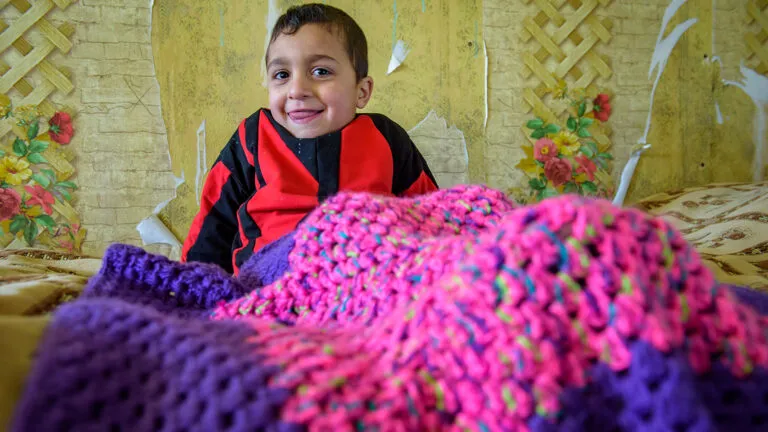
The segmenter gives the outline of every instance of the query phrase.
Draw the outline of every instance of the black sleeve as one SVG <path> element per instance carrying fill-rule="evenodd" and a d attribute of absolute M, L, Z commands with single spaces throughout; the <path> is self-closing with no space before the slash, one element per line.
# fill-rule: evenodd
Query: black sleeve
<path fill-rule="evenodd" d="M 259 113 L 258 112 L 243 121 L 219 155 L 206 179 L 201 196 L 201 207 L 193 222 L 182 251 L 182 261 L 197 261 L 217 264 L 229 272 L 233 272 L 232 255 L 233 242 L 237 238 L 239 226 L 236 215 L 239 207 L 255 192 L 256 170 L 254 164 Z M 241 136 L 246 136 L 245 143 L 241 142 Z"/>
<path fill-rule="evenodd" d="M 424 194 L 438 189 L 438 185 L 425 160 L 405 130 L 399 125 L 385 116 L 378 114 L 370 114 L 372 121 L 388 142 L 392 151 L 393 165 L 393 194 L 397 196 L 410 196 Z"/>

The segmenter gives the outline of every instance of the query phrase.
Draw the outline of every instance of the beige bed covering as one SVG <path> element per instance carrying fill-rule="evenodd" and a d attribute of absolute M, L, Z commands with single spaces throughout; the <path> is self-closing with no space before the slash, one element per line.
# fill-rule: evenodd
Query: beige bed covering
<path fill-rule="evenodd" d="M 655 215 L 662 215 L 682 231 L 687 240 L 693 243 L 709 267 L 713 269 L 718 279 L 724 282 L 768 291 L 768 182 L 757 184 L 723 184 L 687 189 L 655 195 L 641 201 L 637 206 Z M 47 324 L 50 311 L 58 305 L 74 298 L 81 292 L 89 277 L 99 271 L 101 260 L 97 258 L 35 250 L 17 250 L 13 251 L 0 251 L 0 350 L 4 363 L 0 370 L 0 430 L 4 430 L 10 419 L 13 407 L 21 392 L 26 374 L 32 362 L 35 347 Z"/>
<path fill-rule="evenodd" d="M 26 376 L 33 359 L 35 348 L 49 320 L 48 313 L 58 305 L 74 298 L 81 292 L 89 277 L 99 270 L 101 260 L 96 258 L 38 250 L 0 250 L 0 355 L 2 359 L 0 370 L 0 430 L 6 430 L 15 404 L 21 394 Z"/>
<path fill-rule="evenodd" d="M 658 194 L 642 200 L 637 206 L 656 215 L 661 215 L 680 229 L 687 240 L 692 243 L 710 268 L 714 271 L 717 279 L 723 282 L 768 291 L 768 182 L 751 184 L 715 184 L 707 186 L 687 188 L 682 190 Z"/>
<path fill-rule="evenodd" d="M 97 258 L 32 249 L 0 251 L 0 315 L 35 315 L 47 312 L 58 304 L 79 294 L 89 277 L 97 272 L 101 264 L 101 260 Z"/>

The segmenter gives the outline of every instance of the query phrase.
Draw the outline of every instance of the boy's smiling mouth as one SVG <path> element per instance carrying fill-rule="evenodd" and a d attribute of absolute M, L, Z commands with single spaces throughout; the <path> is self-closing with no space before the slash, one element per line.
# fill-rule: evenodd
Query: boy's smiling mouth
<path fill-rule="evenodd" d="M 287 113 L 291 121 L 298 124 L 305 124 L 310 122 L 314 120 L 319 117 L 324 110 L 309 110 L 303 109 L 301 110 L 295 110 Z"/>

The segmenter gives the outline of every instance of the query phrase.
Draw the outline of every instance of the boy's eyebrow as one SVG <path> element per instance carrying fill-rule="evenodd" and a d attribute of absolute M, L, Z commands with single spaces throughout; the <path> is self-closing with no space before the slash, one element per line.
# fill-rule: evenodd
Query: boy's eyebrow
<path fill-rule="evenodd" d="M 338 63 L 338 61 L 333 57 L 328 55 L 322 54 L 316 54 L 308 57 L 308 63 L 312 63 L 321 60 L 329 60 Z M 288 64 L 288 62 L 285 58 L 281 57 L 275 57 L 269 61 L 267 65 L 267 70 L 274 66 L 282 66 Z"/>
<path fill-rule="evenodd" d="M 338 63 L 338 61 L 333 57 L 328 55 L 320 54 L 316 54 L 309 57 L 310 63 L 320 60 L 329 60 Z"/>
<path fill-rule="evenodd" d="M 275 57 L 277 58 L 270 59 L 268 63 L 267 64 L 267 69 L 269 69 L 273 66 L 278 65 L 283 65 L 288 64 L 286 60 L 280 57 Z"/>

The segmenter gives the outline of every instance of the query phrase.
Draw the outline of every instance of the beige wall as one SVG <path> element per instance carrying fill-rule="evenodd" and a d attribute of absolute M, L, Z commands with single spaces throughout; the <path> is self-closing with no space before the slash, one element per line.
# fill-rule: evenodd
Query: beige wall
<path fill-rule="evenodd" d="M 74 46 L 69 55 L 57 57 L 56 63 L 70 68 L 73 72 L 74 91 L 69 96 L 53 98 L 55 102 L 74 107 L 76 113 L 76 136 L 71 147 L 77 154 L 75 165 L 77 172 L 76 181 L 80 188 L 76 195 L 76 207 L 88 232 L 83 248 L 84 253 L 99 254 L 113 241 L 141 245 L 136 226 L 141 219 L 149 215 L 157 204 L 173 196 L 174 179 L 171 173 L 166 130 L 160 111 L 159 89 L 153 65 L 149 28 L 150 18 L 149 0 L 81 0 L 53 16 L 53 20 L 67 20 L 75 25 Z M 153 246 L 149 250 L 166 252 L 168 248 Z"/>
<path fill-rule="evenodd" d="M 50 18 L 55 22 L 65 19 L 75 23 L 74 47 L 70 55 L 57 57 L 56 62 L 72 69 L 75 92 L 53 101 L 72 106 L 78 113 L 76 138 L 71 148 L 77 152 L 77 207 L 89 232 L 83 251 L 99 255 L 113 241 L 140 244 L 136 224 L 158 204 L 174 195 L 166 120 L 176 134 L 170 150 L 195 152 L 195 129 L 208 112 L 221 111 L 220 121 L 208 129 L 208 166 L 237 121 L 263 98 L 258 82 L 247 88 L 260 95 L 244 101 L 225 92 L 206 99 L 202 86 L 185 113 L 161 108 L 161 95 L 152 56 L 149 0 L 81 0 Z M 471 178 L 504 189 L 521 184 L 524 176 L 513 167 L 522 155 L 521 144 L 525 142 L 520 128 L 527 118 L 521 89 L 532 82 L 521 79 L 521 53 L 527 48 L 520 40 L 522 18 L 535 11 L 535 6 L 515 0 L 485 0 L 482 10 L 453 5 L 452 0 L 433 0 L 423 16 L 419 5 L 400 6 L 413 9 L 412 19 L 400 18 L 402 38 L 434 40 L 436 30 L 442 31 L 439 45 L 415 48 L 405 68 L 388 78 L 382 76 L 391 34 L 391 3 L 377 3 L 377 13 L 352 5 L 350 10 L 359 15 L 374 42 L 373 66 L 378 68 L 377 110 L 386 112 L 409 128 L 417 124 L 432 108 L 452 126 L 452 139 L 468 138 Z M 711 0 L 689 0 L 673 24 L 694 15 L 700 20 L 674 51 L 658 90 L 649 140 L 655 147 L 642 158 L 631 196 L 636 198 L 658 190 L 711 181 L 750 179 L 749 164 L 754 151 L 752 132 L 754 108 L 749 99 L 734 87 L 723 88 L 720 78 L 739 80 L 738 65 L 745 56 L 744 33 L 755 28 L 745 26 L 745 1 L 718 0 L 713 11 Z M 646 125 L 651 85 L 647 72 L 667 1 L 628 2 L 615 0 L 598 12 L 613 21 L 611 42 L 600 50 L 609 57 L 614 76 L 598 83 L 615 93 L 612 125 L 617 174 Z M 258 30 L 250 43 L 229 55 L 200 56 L 204 62 L 224 65 L 226 73 L 243 80 L 257 64 L 263 48 L 263 32 Z M 482 61 L 465 54 L 475 39 L 474 24 L 467 19 L 480 22 L 478 37 L 487 41 L 489 61 L 489 119 L 487 129 L 482 130 Z M 178 190 L 187 204 L 164 216 L 181 236 L 191 220 L 195 168 L 186 167 L 186 183 Z M 215 38 L 211 50 L 219 46 L 219 13 L 203 19 L 204 29 L 189 27 Z M 223 15 L 230 20 L 250 10 L 260 23 L 266 13 L 266 0 L 255 10 L 231 4 Z M 159 80 L 170 83 L 174 67 L 168 56 Z M 180 87 L 165 86 L 169 103 L 178 103 Z M 715 123 L 714 102 L 720 105 L 725 120 L 721 126 Z M 191 162 L 179 156 L 175 168 L 177 174 Z M 432 66 L 426 55 L 433 51 L 443 66 Z M 711 61 L 714 34 L 714 54 L 722 58 L 723 70 Z M 435 87 L 419 85 L 418 80 L 444 80 Z M 175 38 L 190 38 L 178 25 L 172 32 Z M 170 26 L 181 11 L 176 9 L 165 25 Z M 155 47 L 167 51 L 173 49 L 166 41 Z M 464 88 L 470 88 L 471 97 L 462 99 Z M 149 248 L 166 253 L 167 247 Z"/>
<path fill-rule="evenodd" d="M 750 166 L 754 150 L 752 131 L 754 105 L 740 90 L 732 87 L 724 89 L 720 80 L 719 65 L 710 61 L 713 53 L 722 59 L 724 79 L 739 80 L 739 63 L 746 55 L 744 42 L 746 13 L 744 0 L 718 0 L 713 14 L 712 0 L 689 0 L 672 21 L 673 25 L 694 16 L 700 21 L 687 32 L 673 52 L 657 91 L 648 142 L 654 146 L 642 158 L 630 192 L 630 201 L 658 191 L 717 181 L 750 181 Z M 520 55 L 531 47 L 521 42 L 522 20 L 538 12 L 534 2 L 526 6 L 522 1 L 486 0 L 484 4 L 484 31 L 490 58 L 490 115 L 487 133 L 486 172 L 489 185 L 504 189 L 519 185 L 524 179 L 523 173 L 515 169 L 515 162 L 524 155 L 519 146 L 526 143 L 521 127 L 532 114 L 527 114 L 521 92 L 524 86 L 537 85 L 534 80 L 523 81 L 519 72 L 524 66 Z M 612 139 L 616 160 L 614 176 L 618 176 L 628 157 L 631 148 L 643 134 L 648 113 L 652 80 L 648 78 L 648 71 L 664 13 L 670 1 L 660 0 L 634 2 L 613 0 L 608 6 L 598 8 L 598 16 L 610 19 L 613 24 L 611 42 L 597 49 L 609 58 L 614 73 L 609 80 L 596 80 L 597 85 L 613 92 Z M 716 124 L 715 109 L 716 100 L 724 116 L 723 125 Z"/>

